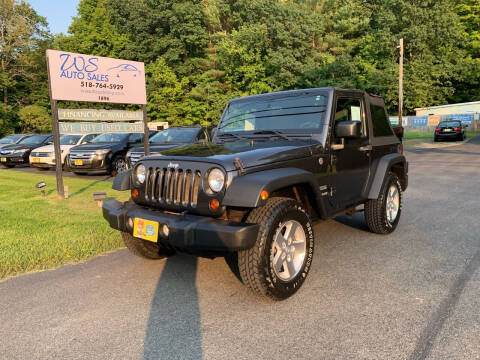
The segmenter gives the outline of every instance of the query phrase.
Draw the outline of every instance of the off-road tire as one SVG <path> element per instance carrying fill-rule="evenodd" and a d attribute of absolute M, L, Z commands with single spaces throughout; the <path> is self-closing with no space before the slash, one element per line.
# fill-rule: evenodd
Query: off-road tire
<path fill-rule="evenodd" d="M 293 295 L 301 286 L 305 280 L 311 267 L 314 249 L 314 239 L 313 226 L 309 216 L 301 204 L 294 200 L 289 198 L 274 197 L 268 200 L 264 206 L 252 210 L 245 222 L 261 224 L 256 242 L 253 248 L 238 252 L 238 265 L 241 278 L 243 283 L 257 294 L 268 297 L 274 300 L 283 300 Z M 272 248 L 273 238 L 277 231 L 280 224 L 289 220 L 295 220 L 301 224 L 305 233 L 306 249 L 305 258 L 302 266 L 296 276 L 291 280 L 287 282 L 282 280 L 275 275 L 272 263 L 273 259 Z"/>
<path fill-rule="evenodd" d="M 175 254 L 175 251 L 167 249 L 162 246 L 152 242 L 147 241 L 137 238 L 126 232 L 122 232 L 122 238 L 126 247 L 135 255 L 141 257 L 149 259 L 162 259 Z"/>
<path fill-rule="evenodd" d="M 370 200 L 365 204 L 365 218 L 368 228 L 373 232 L 379 234 L 390 234 L 395 230 L 400 220 L 402 209 L 402 188 L 398 176 L 392 172 L 388 172 L 385 178 L 378 199 Z M 386 202 L 387 192 L 390 188 L 392 184 L 396 186 L 399 193 L 399 207 L 397 215 L 393 223 L 388 222 L 386 207 Z"/>

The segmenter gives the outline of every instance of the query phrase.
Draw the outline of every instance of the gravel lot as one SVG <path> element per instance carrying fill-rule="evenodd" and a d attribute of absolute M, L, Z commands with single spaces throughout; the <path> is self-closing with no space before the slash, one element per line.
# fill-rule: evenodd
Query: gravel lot
<path fill-rule="evenodd" d="M 396 233 L 386 237 L 372 234 L 366 230 L 362 214 L 342 217 L 316 225 L 316 250 L 312 270 L 301 291 L 287 301 L 276 303 L 257 298 L 241 285 L 222 259 L 206 260 L 181 255 L 159 262 L 141 260 L 123 250 L 80 264 L 45 272 L 25 275 L 0 283 L 0 357 L 7 359 L 311 359 L 480 359 L 480 136 L 466 144 L 442 149 L 414 149 L 407 151 L 410 168 L 410 186 L 404 198 L 405 202 L 401 221 Z"/>

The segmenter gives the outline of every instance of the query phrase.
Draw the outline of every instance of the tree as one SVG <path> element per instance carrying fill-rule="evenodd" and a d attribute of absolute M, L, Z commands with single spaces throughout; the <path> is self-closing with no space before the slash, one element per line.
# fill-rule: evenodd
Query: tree
<path fill-rule="evenodd" d="M 51 118 L 47 111 L 44 107 L 36 105 L 31 105 L 24 107 L 19 111 L 20 125 L 24 132 L 37 132 L 42 133 L 51 131 Z"/>
<path fill-rule="evenodd" d="M 3 91 L 3 102 L 5 106 L 8 105 L 8 91 L 21 79 L 27 79 L 34 80 L 30 70 L 32 65 L 31 60 L 28 56 L 29 52 L 38 48 L 40 42 L 49 37 L 46 19 L 40 16 L 31 8 L 29 4 L 23 1 L 18 2 L 14 0 L 0 0 L 0 64 L 2 72 L 0 78 L 0 85 Z"/>

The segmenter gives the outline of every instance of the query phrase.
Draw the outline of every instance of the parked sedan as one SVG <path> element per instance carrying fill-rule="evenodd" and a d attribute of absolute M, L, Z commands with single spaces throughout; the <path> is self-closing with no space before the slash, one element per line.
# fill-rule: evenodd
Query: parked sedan
<path fill-rule="evenodd" d="M 0 149 L 1 149 L 10 145 L 13 145 L 18 143 L 22 140 L 27 137 L 32 136 L 32 134 L 12 134 L 0 139 Z"/>
<path fill-rule="evenodd" d="M 61 160 L 64 170 L 68 170 L 68 165 L 65 161 L 70 151 L 70 149 L 77 145 L 86 144 L 99 135 L 100 134 L 65 134 L 60 137 Z M 30 155 L 30 165 L 39 169 L 47 169 L 56 167 L 56 162 L 54 150 L 54 144 L 43 146 L 33 150 Z"/>
<path fill-rule="evenodd" d="M 141 144 L 143 140 L 143 133 L 104 133 L 93 139 L 90 143 L 73 147 L 70 151 L 68 159 L 68 165 L 71 171 L 76 174 L 95 173 L 104 172 L 114 175 L 125 170 L 127 167 L 125 156 L 128 150 L 135 145 Z"/>
<path fill-rule="evenodd" d="M 149 141 L 150 143 L 150 153 L 159 155 L 162 151 L 195 143 L 209 140 L 208 130 L 206 128 L 198 126 L 191 126 L 187 127 L 172 127 L 162 131 L 151 137 Z M 145 155 L 145 151 L 143 146 L 138 146 L 133 148 L 128 152 L 126 157 L 129 168 L 133 167 L 139 159 Z"/>
<path fill-rule="evenodd" d="M 18 143 L 17 144 L 9 145 L 1 149 L 0 150 L 0 162 L 3 166 L 11 168 L 17 165 L 29 163 L 29 156 L 32 150 L 39 147 L 49 144 L 53 141 L 53 135 L 49 134 L 47 135 L 33 135 L 25 138 Z"/>
<path fill-rule="evenodd" d="M 462 125 L 461 121 L 455 121 L 446 121 L 440 122 L 435 130 L 434 137 L 435 142 L 448 139 L 458 140 L 462 141 L 462 140 L 466 139 L 465 127 Z"/>

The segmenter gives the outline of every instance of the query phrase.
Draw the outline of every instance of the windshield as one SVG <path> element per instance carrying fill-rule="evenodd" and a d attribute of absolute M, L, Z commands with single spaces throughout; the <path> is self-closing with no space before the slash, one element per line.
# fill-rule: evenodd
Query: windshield
<path fill-rule="evenodd" d="M 220 124 L 219 125 L 217 134 L 236 132 L 271 130 L 319 130 L 323 129 L 326 106 L 328 99 L 326 95 L 310 94 L 295 95 L 284 96 L 271 96 L 261 97 L 231 102 L 225 110 Z"/>
<path fill-rule="evenodd" d="M 43 142 L 46 138 L 46 136 L 44 135 L 33 135 L 35 136 L 28 137 L 20 141 L 19 144 L 38 144 Z"/>
<path fill-rule="evenodd" d="M 439 127 L 443 128 L 444 127 L 461 127 L 461 122 L 459 121 L 448 121 L 446 122 L 441 122 L 439 125 Z"/>
<path fill-rule="evenodd" d="M 1 139 L 0 140 L 0 144 L 13 144 L 17 142 L 21 137 L 23 135 L 11 135 Z"/>
<path fill-rule="evenodd" d="M 172 128 L 164 130 L 150 138 L 150 143 L 188 143 L 193 142 L 199 130 L 198 128 Z"/>
<path fill-rule="evenodd" d="M 91 143 L 111 143 L 120 142 L 124 140 L 128 137 L 128 134 L 114 133 L 106 133 L 98 136 L 91 141 Z"/>
<path fill-rule="evenodd" d="M 62 135 L 60 139 L 60 144 L 63 145 L 76 145 L 80 139 L 81 137 L 81 135 Z"/>

